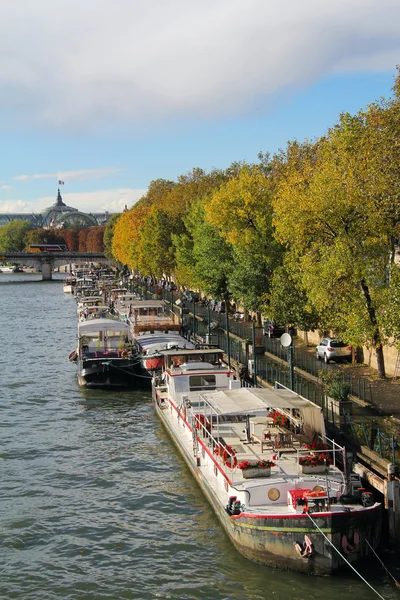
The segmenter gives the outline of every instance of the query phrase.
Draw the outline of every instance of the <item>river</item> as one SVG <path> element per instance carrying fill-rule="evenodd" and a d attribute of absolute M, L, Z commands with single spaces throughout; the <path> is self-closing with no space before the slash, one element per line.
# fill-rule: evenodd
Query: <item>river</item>
<path fill-rule="evenodd" d="M 149 393 L 129 391 L 120 393 L 79 389 L 75 365 L 68 362 L 67 357 L 76 344 L 76 303 L 72 296 L 63 294 L 61 281 L 42 282 L 39 275 L 21 274 L 0 274 L 0 332 L 2 343 L 0 378 L 0 541 L 0 599 L 43 600 L 157 599 L 260 600 L 271 597 L 277 600 L 286 599 L 364 600 L 379 597 L 351 571 L 332 578 L 320 578 L 276 571 L 257 565 L 241 557 L 229 541 L 154 412 Z M 360 570 L 381 596 L 388 600 L 400 598 L 400 594 L 385 576 L 376 560 Z M 393 558 L 390 568 L 396 569 L 397 559 Z"/>

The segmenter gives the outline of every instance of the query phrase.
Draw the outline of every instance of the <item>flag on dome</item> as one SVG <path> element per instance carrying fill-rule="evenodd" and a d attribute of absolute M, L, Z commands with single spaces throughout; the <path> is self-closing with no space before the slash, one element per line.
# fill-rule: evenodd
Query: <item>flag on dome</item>
<path fill-rule="evenodd" d="M 64 181 L 59 180 L 58 183 L 60 185 L 64 185 Z"/>

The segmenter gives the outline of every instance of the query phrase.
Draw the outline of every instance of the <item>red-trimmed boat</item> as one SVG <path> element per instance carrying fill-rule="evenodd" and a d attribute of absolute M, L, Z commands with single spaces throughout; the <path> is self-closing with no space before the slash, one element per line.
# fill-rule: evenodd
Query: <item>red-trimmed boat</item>
<path fill-rule="evenodd" d="M 172 350 L 164 351 L 164 369 L 162 375 L 153 378 L 153 397 L 158 414 L 236 548 L 246 557 L 264 565 L 321 575 L 332 574 L 348 563 L 353 565 L 367 556 L 378 546 L 381 528 L 381 505 L 363 487 L 360 478 L 351 472 L 344 449 L 326 437 L 322 412 L 317 405 L 281 386 L 275 389 L 242 388 L 234 373 L 222 363 L 223 350 Z"/>

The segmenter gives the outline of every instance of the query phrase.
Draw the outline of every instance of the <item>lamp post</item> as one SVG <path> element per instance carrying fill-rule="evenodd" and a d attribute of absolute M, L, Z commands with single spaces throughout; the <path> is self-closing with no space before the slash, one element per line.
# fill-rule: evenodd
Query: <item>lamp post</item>
<path fill-rule="evenodd" d="M 253 357 L 253 361 L 254 365 L 253 366 L 253 381 L 254 387 L 257 387 L 257 365 L 256 344 L 256 337 L 255 324 L 253 321 L 252 326 L 252 337 Z"/>
<path fill-rule="evenodd" d="M 227 351 L 228 363 L 228 367 L 231 368 L 231 363 L 230 344 L 229 325 L 228 305 L 227 301 L 226 303 L 225 301 L 226 322 L 226 326 L 227 344 Z"/>
<path fill-rule="evenodd" d="M 193 333 L 194 341 L 196 341 L 196 307 L 195 309 L 196 304 L 194 300 L 193 301 Z"/>
<path fill-rule="evenodd" d="M 289 385 L 290 389 L 294 391 L 294 346 L 292 336 L 288 333 L 283 333 L 280 339 L 281 345 L 285 348 L 287 348 L 287 352 L 289 369 Z"/>

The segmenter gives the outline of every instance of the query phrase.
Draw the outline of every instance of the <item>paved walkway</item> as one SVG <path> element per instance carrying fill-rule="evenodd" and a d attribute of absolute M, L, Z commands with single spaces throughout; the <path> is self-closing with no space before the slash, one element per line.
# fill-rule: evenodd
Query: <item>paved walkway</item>
<path fill-rule="evenodd" d="M 376 370 L 366 365 L 358 364 L 339 363 L 335 366 L 347 373 L 351 373 L 355 377 L 359 377 L 366 378 L 367 384 L 371 387 L 373 403 L 369 406 L 376 411 L 376 415 L 389 417 L 393 417 L 400 422 L 400 378 L 396 380 L 392 378 L 380 379 Z M 296 353 L 305 353 L 315 357 L 315 346 L 306 346 L 304 342 L 296 338 L 295 343 Z M 361 402 L 360 405 L 365 404 Z"/>

